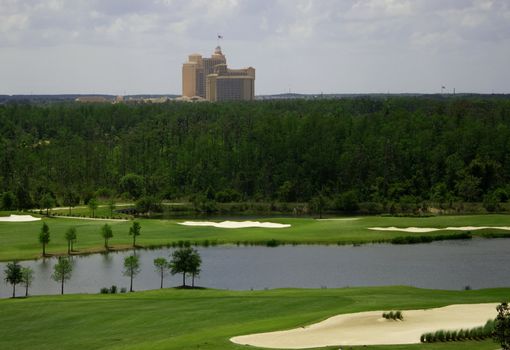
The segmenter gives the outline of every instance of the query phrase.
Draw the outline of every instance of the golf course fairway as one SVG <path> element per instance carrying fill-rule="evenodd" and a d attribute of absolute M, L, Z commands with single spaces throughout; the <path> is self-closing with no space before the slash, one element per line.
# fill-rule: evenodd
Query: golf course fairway
<path fill-rule="evenodd" d="M 265 245 L 272 240 L 284 244 L 345 244 L 379 242 L 388 242 L 397 237 L 410 236 L 434 236 L 455 234 L 460 232 L 442 230 L 424 233 L 389 231 L 380 231 L 369 229 L 375 227 L 413 227 L 440 228 L 470 226 L 499 227 L 510 226 L 510 215 L 462 215 L 456 216 L 411 217 L 390 217 L 374 216 L 318 220 L 310 218 L 276 218 L 256 220 L 289 225 L 290 227 L 276 229 L 259 227 L 232 229 L 203 226 L 186 226 L 179 224 L 187 220 L 171 220 L 139 219 L 141 226 L 141 234 L 137 239 L 137 244 L 141 247 L 162 246 L 184 241 L 188 241 L 193 244 L 252 244 Z M 125 249 L 131 247 L 132 237 L 128 234 L 132 221 L 103 221 L 88 219 L 74 219 L 62 217 L 43 217 L 42 221 L 28 222 L 0 222 L 0 261 L 33 259 L 41 256 L 41 246 L 37 240 L 43 222 L 47 223 L 50 229 L 50 242 L 45 249 L 49 255 L 67 254 L 67 243 L 65 239 L 65 233 L 68 228 L 75 227 L 77 231 L 76 254 L 99 252 L 104 250 L 103 241 L 99 231 L 106 222 L 113 228 L 113 237 L 108 243 L 115 249 Z M 510 236 L 510 231 L 494 229 L 472 231 L 473 236 L 484 236 L 490 234 Z M 2 216 L 9 216 L 10 212 L 3 212 Z M 245 221 L 242 217 L 237 221 Z"/>
<path fill-rule="evenodd" d="M 498 303 L 510 297 L 510 288 L 463 291 L 446 291 L 418 289 L 410 287 L 378 287 L 373 288 L 315 289 L 287 289 L 239 292 L 203 289 L 189 290 L 173 289 L 110 295 L 79 295 L 47 296 L 0 300 L 0 349 L 74 349 L 214 349 L 246 349 L 250 347 L 233 344 L 228 340 L 232 337 L 247 334 L 289 329 L 316 323 L 334 315 L 375 310 L 405 310 L 441 307 L 453 304 Z M 458 349 L 495 350 L 499 346 L 490 340 L 449 343 L 355 347 L 351 349 L 413 349 L 448 350 Z M 325 349 L 339 349 L 336 345 Z"/>

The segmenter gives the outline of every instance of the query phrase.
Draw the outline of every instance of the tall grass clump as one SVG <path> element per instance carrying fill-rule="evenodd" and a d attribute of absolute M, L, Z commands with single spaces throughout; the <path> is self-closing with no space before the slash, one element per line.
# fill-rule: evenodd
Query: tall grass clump
<path fill-rule="evenodd" d="M 426 333 L 421 335 L 420 340 L 423 343 L 428 343 L 457 341 L 478 340 L 483 340 L 491 337 L 494 330 L 495 324 L 495 320 L 488 320 L 484 326 L 469 329 L 453 330 L 440 330 L 433 332 Z"/>
<path fill-rule="evenodd" d="M 434 241 L 452 240 L 471 239 L 473 235 L 469 232 L 465 232 L 463 233 L 457 234 L 437 235 L 433 236 L 429 235 L 411 236 L 402 236 L 393 238 L 391 241 L 392 244 L 413 244 L 426 243 L 430 243 Z"/>

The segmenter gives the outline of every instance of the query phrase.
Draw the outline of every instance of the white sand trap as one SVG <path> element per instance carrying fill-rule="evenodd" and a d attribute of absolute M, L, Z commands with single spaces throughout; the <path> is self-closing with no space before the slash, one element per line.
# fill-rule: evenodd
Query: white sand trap
<path fill-rule="evenodd" d="M 30 216 L 32 215 L 18 215 L 12 214 L 8 217 L 0 217 L 0 222 L 30 222 L 37 221 L 41 220 L 41 218 Z"/>
<path fill-rule="evenodd" d="M 357 345 L 387 345 L 420 343 L 420 337 L 423 333 L 432 332 L 442 329 L 447 330 L 456 330 L 483 326 L 488 319 L 497 317 L 496 304 L 473 304 L 453 305 L 435 309 L 403 311 L 404 321 L 395 321 L 382 318 L 383 311 L 374 311 L 340 315 L 332 317 L 321 322 L 305 327 L 288 330 L 233 337 L 231 341 L 237 344 L 248 345 L 267 348 L 296 349 L 332 346 Z"/>
<path fill-rule="evenodd" d="M 283 224 L 267 222 L 251 221 L 245 221 L 241 222 L 235 221 L 211 222 L 205 222 L 185 221 L 187 222 L 179 223 L 180 225 L 191 226 L 210 226 L 220 228 L 227 228 L 231 229 L 240 228 L 251 228 L 255 227 L 266 228 L 287 228 L 292 226 L 289 224 Z"/>
<path fill-rule="evenodd" d="M 423 233 L 439 231 L 443 230 L 452 231 L 471 231 L 487 229 L 510 230 L 509 226 L 464 226 L 460 227 L 456 227 L 436 228 L 414 227 L 403 228 L 391 227 L 372 227 L 367 229 L 373 230 L 382 231 L 396 231 L 418 233 Z"/>

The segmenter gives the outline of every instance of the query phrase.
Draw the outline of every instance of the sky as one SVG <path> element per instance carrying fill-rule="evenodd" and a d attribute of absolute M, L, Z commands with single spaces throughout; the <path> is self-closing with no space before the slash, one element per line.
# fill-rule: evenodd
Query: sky
<path fill-rule="evenodd" d="M 510 0 L 0 0 L 0 94 L 100 94 L 181 94 L 182 66 L 189 54 L 197 52 L 209 57 L 217 44 L 217 34 L 224 36 L 220 43 L 230 68 L 256 67 L 256 95 L 290 92 L 304 93 L 439 93 L 442 86 L 449 92 L 510 93 Z"/>

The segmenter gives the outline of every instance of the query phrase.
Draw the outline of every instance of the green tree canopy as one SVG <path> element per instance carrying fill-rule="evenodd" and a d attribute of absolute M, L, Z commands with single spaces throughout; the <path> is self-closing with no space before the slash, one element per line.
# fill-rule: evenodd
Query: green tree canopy
<path fill-rule="evenodd" d="M 64 295 L 64 283 L 71 278 L 73 269 L 73 267 L 69 258 L 60 256 L 58 259 L 58 262 L 54 266 L 54 271 L 51 277 L 54 281 L 61 283 L 61 294 Z"/>
<path fill-rule="evenodd" d="M 43 222 L 43 225 L 39 234 L 39 243 L 43 244 L 42 245 L 42 255 L 43 257 L 46 256 L 46 245 L 49 244 L 50 240 L 50 235 L 49 226 L 45 223 L 47 222 Z"/>
<path fill-rule="evenodd" d="M 190 247 L 183 247 L 185 248 L 180 248 L 173 252 L 170 262 L 171 274 L 175 274 L 182 273 L 182 286 L 185 287 L 186 285 L 186 279 L 185 281 L 186 274 L 191 274 L 193 278 L 200 273 L 201 258 L 196 250 Z"/>
<path fill-rule="evenodd" d="M 503 302 L 503 303 L 497 306 L 498 315 L 496 319 L 493 337 L 496 342 L 500 343 L 502 350 L 510 350 L 510 308 L 507 302 Z"/>
<path fill-rule="evenodd" d="M 77 239 L 77 232 L 75 227 L 69 227 L 66 232 L 65 234 L 65 238 L 67 242 L 68 246 L 68 256 L 73 250 L 73 245 L 74 243 Z"/>
<path fill-rule="evenodd" d="M 132 244 L 134 248 L 136 245 L 136 237 L 140 235 L 141 233 L 141 226 L 139 222 L 135 221 L 132 224 L 132 225 L 129 230 L 129 235 L 133 237 L 133 242 Z"/>
<path fill-rule="evenodd" d="M 99 204 L 96 198 L 92 197 L 88 202 L 88 204 L 87 204 L 91 212 L 93 219 L 95 216 L 95 212 L 97 209 L 99 205 Z"/>
<path fill-rule="evenodd" d="M 168 268 L 169 268 L 169 264 L 167 260 L 164 258 L 161 257 L 154 259 L 153 263 L 156 270 L 160 275 L 160 288 L 163 288 L 163 283 L 164 275 Z"/>
<path fill-rule="evenodd" d="M 104 246 L 107 251 L 109 248 L 108 243 L 111 238 L 113 238 L 113 231 L 110 225 L 108 224 L 104 224 L 101 228 L 101 235 L 104 240 Z"/>
<path fill-rule="evenodd" d="M 49 213 L 49 210 L 54 207 L 55 207 L 56 203 L 55 198 L 49 193 L 45 193 L 41 199 L 40 201 L 40 205 L 41 209 L 46 209 L 46 214 L 48 217 Z"/>
<path fill-rule="evenodd" d="M 28 267 L 22 267 L 21 272 L 22 276 L 22 280 L 21 282 L 25 287 L 25 297 L 28 297 L 28 291 L 34 279 L 34 272 L 32 268 Z"/>
<path fill-rule="evenodd" d="M 130 292 L 133 292 L 133 279 L 140 271 L 140 264 L 138 256 L 134 255 L 131 255 L 124 258 L 124 269 L 123 274 L 126 276 L 130 277 Z"/>
<path fill-rule="evenodd" d="M 144 180 L 142 176 L 133 173 L 129 173 L 122 177 L 120 181 L 120 186 L 123 191 L 128 193 L 133 199 L 137 199 L 141 197 L 144 192 Z"/>
<path fill-rule="evenodd" d="M 15 298 L 15 289 L 16 285 L 22 282 L 23 275 L 22 274 L 22 267 L 15 261 L 7 264 L 5 269 L 4 272 L 5 278 L 4 276 L 5 281 L 13 286 L 13 290 L 12 297 Z"/>

